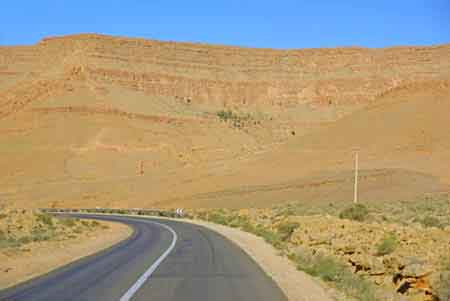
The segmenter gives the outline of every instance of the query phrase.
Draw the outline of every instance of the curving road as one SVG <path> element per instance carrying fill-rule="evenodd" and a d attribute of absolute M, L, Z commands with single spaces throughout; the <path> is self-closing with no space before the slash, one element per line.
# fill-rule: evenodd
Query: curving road
<path fill-rule="evenodd" d="M 132 217 L 106 216 L 89 216 L 89 218 L 122 222 L 134 228 L 134 234 L 126 240 L 106 250 L 63 267 L 43 276 L 0 292 L 0 300 L 15 301 L 91 300 L 100 301 L 154 300 L 161 301 L 207 301 L 211 300 L 224 301 L 256 300 L 261 301 L 283 301 L 287 300 L 276 284 L 262 271 L 258 265 L 239 248 L 221 235 L 198 225 L 173 221 Z"/>

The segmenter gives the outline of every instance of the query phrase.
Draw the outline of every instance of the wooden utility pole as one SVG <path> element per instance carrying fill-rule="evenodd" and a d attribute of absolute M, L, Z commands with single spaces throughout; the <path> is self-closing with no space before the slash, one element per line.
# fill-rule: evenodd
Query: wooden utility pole
<path fill-rule="evenodd" d="M 354 203 L 356 204 L 358 201 L 358 166 L 358 151 L 356 151 L 355 156 L 355 167 L 354 184 Z"/>

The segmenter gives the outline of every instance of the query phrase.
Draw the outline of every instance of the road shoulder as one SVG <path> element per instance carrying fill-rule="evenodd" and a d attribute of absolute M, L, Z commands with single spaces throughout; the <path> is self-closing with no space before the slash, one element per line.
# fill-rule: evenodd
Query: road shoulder
<path fill-rule="evenodd" d="M 245 232 L 238 229 L 225 226 L 197 220 L 190 220 L 170 219 L 175 221 L 191 223 L 205 227 L 222 235 L 237 245 L 243 250 L 263 269 L 266 274 L 270 276 L 281 289 L 289 300 L 298 301 L 333 301 L 332 294 L 317 280 L 303 272 L 297 270 L 293 264 L 285 257 L 278 255 L 277 250 L 267 243 L 261 238 L 250 233 Z M 163 220 L 168 218 L 159 218 Z"/>

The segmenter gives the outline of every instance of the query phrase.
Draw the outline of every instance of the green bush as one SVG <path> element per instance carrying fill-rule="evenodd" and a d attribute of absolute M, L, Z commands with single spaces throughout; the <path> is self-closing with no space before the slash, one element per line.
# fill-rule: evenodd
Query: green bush
<path fill-rule="evenodd" d="M 31 237 L 25 236 L 23 237 L 22 237 L 17 240 L 19 244 L 27 244 L 33 241 Z"/>
<path fill-rule="evenodd" d="M 267 242 L 272 245 L 276 248 L 278 249 L 282 249 L 284 246 L 282 242 L 282 240 L 278 234 L 261 226 L 256 228 L 256 235 L 261 237 Z"/>
<path fill-rule="evenodd" d="M 450 252 L 447 256 L 441 259 L 439 273 L 440 271 L 439 281 L 437 285 L 436 292 L 436 294 L 438 298 L 435 300 L 445 301 L 450 300 Z"/>
<path fill-rule="evenodd" d="M 64 226 L 67 227 L 71 228 L 69 227 L 74 227 L 76 224 L 76 219 L 72 218 L 63 218 L 58 221 Z"/>
<path fill-rule="evenodd" d="M 235 116 L 231 110 L 225 111 L 226 110 L 221 110 L 217 112 L 217 116 L 222 120 L 226 121 L 230 119 L 233 119 L 234 115 Z"/>
<path fill-rule="evenodd" d="M 367 219 L 369 215 L 369 211 L 366 206 L 365 206 L 361 204 L 355 204 L 340 212 L 339 217 L 342 219 L 346 219 L 358 221 L 363 221 Z"/>
<path fill-rule="evenodd" d="M 239 115 L 235 113 L 234 113 L 230 110 L 221 110 L 216 113 L 220 120 L 225 121 L 225 122 L 232 121 L 233 126 L 239 128 L 243 127 L 244 126 L 244 122 L 250 120 L 251 118 L 250 114 L 243 115 Z"/>
<path fill-rule="evenodd" d="M 284 222 L 280 224 L 279 224 L 277 228 L 278 233 L 280 234 L 281 240 L 286 241 L 290 239 L 293 233 L 300 225 L 299 223 L 295 222 Z"/>
<path fill-rule="evenodd" d="M 297 269 L 305 272 L 313 276 L 318 277 L 327 282 L 331 282 L 349 295 L 363 301 L 372 301 L 376 300 L 376 294 L 374 286 L 369 282 L 352 273 L 352 271 L 343 264 L 334 259 L 334 258 L 321 255 L 308 255 L 291 253 L 287 257 L 297 265 Z"/>
<path fill-rule="evenodd" d="M 236 228 L 241 228 L 248 224 L 250 222 L 248 217 L 244 216 L 241 216 L 237 215 L 233 217 L 229 223 L 229 226 Z"/>
<path fill-rule="evenodd" d="M 40 229 L 33 229 L 33 231 L 31 233 L 31 240 L 35 242 L 51 240 L 49 239 L 53 238 L 56 234 L 53 232 L 55 231 L 44 231 Z"/>
<path fill-rule="evenodd" d="M 433 227 L 442 228 L 442 225 L 439 219 L 435 217 L 431 216 L 427 216 L 420 220 L 420 223 L 425 227 Z"/>
<path fill-rule="evenodd" d="M 51 215 L 43 213 L 42 213 L 37 216 L 37 220 L 48 226 L 52 227 L 53 225 L 53 217 Z"/>
<path fill-rule="evenodd" d="M 215 223 L 225 225 L 229 225 L 232 219 L 232 218 L 220 212 L 212 212 L 207 216 L 207 220 L 212 222 Z"/>
<path fill-rule="evenodd" d="M 284 247 L 283 241 L 282 241 L 280 236 L 278 234 L 271 230 L 261 225 L 257 225 L 255 226 L 250 223 L 247 223 L 241 228 L 243 231 L 251 233 L 257 236 L 262 237 L 265 241 L 273 246 L 278 249 L 283 249 Z"/>
<path fill-rule="evenodd" d="M 3 248 L 12 248 L 19 247 L 21 245 L 19 241 L 12 238 L 3 238 L 5 239 L 0 239 L 0 249 Z"/>
<path fill-rule="evenodd" d="M 336 262 L 333 258 L 329 257 L 321 256 L 317 256 L 313 264 L 305 267 L 305 271 L 314 276 L 316 276 L 326 281 L 335 281 L 339 280 L 344 272 L 344 266 L 341 264 Z"/>
<path fill-rule="evenodd" d="M 18 242 L 15 240 L 11 238 L 7 237 L 7 236 L 4 232 L 0 230 L 0 249 L 3 248 L 14 247 L 18 245 Z"/>
<path fill-rule="evenodd" d="M 376 248 L 377 248 L 377 255 L 381 256 L 389 254 L 393 252 L 394 252 L 398 245 L 398 241 L 395 235 L 393 234 L 389 234 L 384 237 L 378 244 Z"/>

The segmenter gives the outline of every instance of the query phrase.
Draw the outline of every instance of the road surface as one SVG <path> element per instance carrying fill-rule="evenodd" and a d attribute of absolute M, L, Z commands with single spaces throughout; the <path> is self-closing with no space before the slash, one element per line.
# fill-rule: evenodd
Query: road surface
<path fill-rule="evenodd" d="M 222 236 L 201 226 L 174 221 L 133 217 L 105 216 L 95 216 L 96 219 L 124 222 L 134 228 L 134 234 L 124 241 L 106 250 L 58 269 L 48 274 L 0 292 L 0 300 L 15 301 L 41 301 L 84 300 L 107 301 L 116 300 L 125 301 L 129 300 L 186 301 L 206 301 L 210 300 L 225 301 L 253 300 L 264 301 L 283 301 L 287 300 L 279 288 L 261 269 L 257 264 L 238 247 Z"/>

